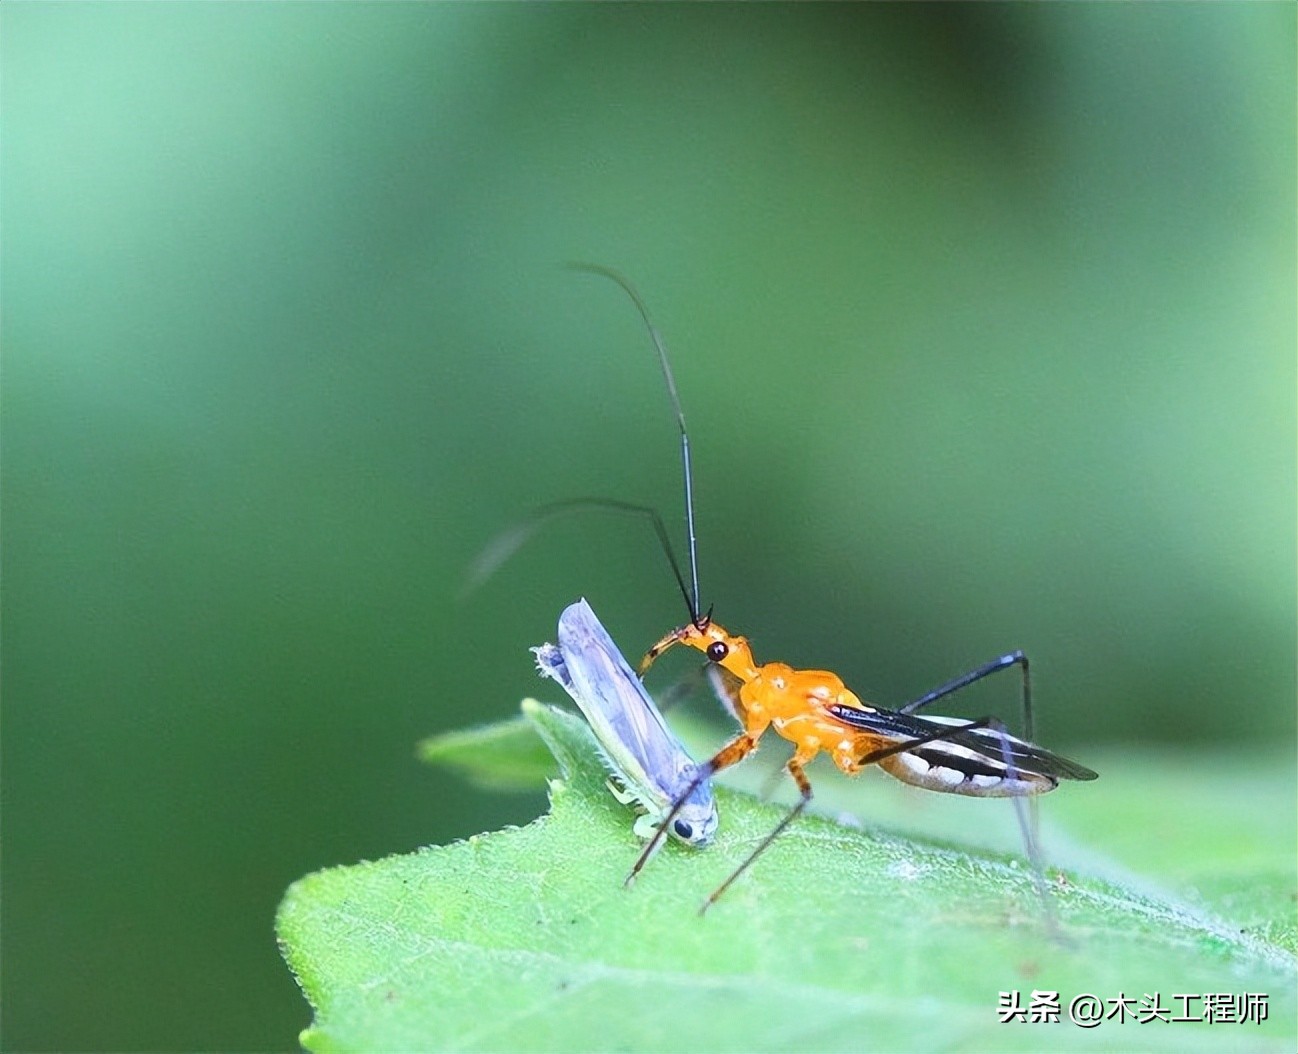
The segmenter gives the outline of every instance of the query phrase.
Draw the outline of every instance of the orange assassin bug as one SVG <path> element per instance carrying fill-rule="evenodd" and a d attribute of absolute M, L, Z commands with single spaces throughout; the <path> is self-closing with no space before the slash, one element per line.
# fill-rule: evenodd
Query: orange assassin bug
<path fill-rule="evenodd" d="M 804 767 L 822 751 L 829 753 L 836 766 L 849 777 L 874 763 L 899 780 L 933 791 L 983 797 L 1010 797 L 1018 799 L 1054 790 L 1060 779 L 1090 780 L 1098 777 L 1094 771 L 1009 734 L 998 720 L 988 717 L 972 721 L 911 716 L 916 709 L 1013 665 L 1020 665 L 1028 691 L 1028 660 L 1022 652 L 1009 653 L 943 686 L 896 711 L 865 705 L 832 671 L 798 670 L 778 661 L 757 665 L 748 642 L 706 617 L 672 631 L 649 649 L 639 668 L 642 677 L 659 654 L 678 643 L 700 650 L 738 682 L 738 689 L 731 693 L 731 708 L 745 728 L 698 768 L 705 779 L 751 755 L 768 727 L 795 745 L 795 751 L 785 767 L 801 793 L 797 804 L 704 903 L 705 912 L 811 802 L 812 789 Z M 1033 835 L 1020 814 L 1025 844 L 1038 876 L 1041 869 Z M 646 851 L 633 867 L 629 880 L 633 879 L 650 855 Z"/>
<path fill-rule="evenodd" d="M 618 284 L 631 298 L 650 332 L 679 426 L 692 589 L 688 589 L 659 516 L 649 507 L 592 499 L 558 503 L 539 510 L 521 530 L 515 528 L 503 554 L 498 544 L 490 550 L 493 567 L 521 544 L 530 533 L 555 514 L 582 508 L 602 508 L 650 517 L 689 611 L 689 621 L 665 635 L 646 652 L 638 670 L 642 677 L 661 654 L 677 644 L 696 649 L 728 675 L 727 702 L 743 729 L 697 769 L 696 779 L 683 790 L 627 876 L 628 885 L 635 879 L 692 793 L 710 777 L 750 756 L 769 728 L 794 745 L 794 753 L 784 767 L 799 789 L 799 801 L 701 907 L 705 912 L 810 803 L 813 792 L 804 767 L 823 750 L 847 776 L 875 763 L 898 780 L 937 792 L 986 797 L 1010 797 L 1014 802 L 1023 839 L 1048 908 L 1049 904 L 1039 855 L 1021 799 L 1054 790 L 1061 779 L 1093 780 L 1096 772 L 1031 743 L 1032 721 L 1029 661 L 1022 651 L 1009 652 L 930 691 L 895 711 L 866 704 L 831 671 L 796 669 L 781 662 L 757 663 L 746 638 L 731 633 L 700 609 L 690 448 L 683 412 L 664 345 L 637 291 L 618 271 L 597 265 L 573 264 L 574 269 L 605 276 Z M 1021 669 L 1024 740 L 1009 734 L 1004 725 L 992 716 L 973 720 L 917 716 L 918 711 L 990 675 L 1013 667 Z"/>

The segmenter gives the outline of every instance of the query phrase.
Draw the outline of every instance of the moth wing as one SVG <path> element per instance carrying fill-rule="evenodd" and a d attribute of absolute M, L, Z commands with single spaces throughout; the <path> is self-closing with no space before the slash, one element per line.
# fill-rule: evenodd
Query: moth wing
<path fill-rule="evenodd" d="M 571 686 L 569 690 L 613 762 L 635 786 L 665 809 L 689 784 L 697 769 L 669 728 L 650 696 L 586 601 L 580 600 L 566 608 L 559 620 L 559 648 Z"/>

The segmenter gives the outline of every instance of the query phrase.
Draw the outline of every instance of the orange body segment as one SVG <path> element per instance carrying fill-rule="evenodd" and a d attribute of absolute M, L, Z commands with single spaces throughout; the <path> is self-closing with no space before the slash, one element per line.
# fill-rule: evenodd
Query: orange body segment
<path fill-rule="evenodd" d="M 677 643 L 699 650 L 742 682 L 734 702 L 747 737 L 755 743 L 769 727 L 795 746 L 795 759 L 804 765 L 822 751 L 829 753 L 839 769 L 850 776 L 860 771 L 860 759 L 889 743 L 889 739 L 849 728 L 828 709 L 835 704 L 868 713 L 876 710 L 863 703 L 834 672 L 818 670 L 799 670 L 779 661 L 757 665 L 746 637 L 734 635 L 711 620 L 701 627 L 690 622 L 664 637 L 649 650 L 639 668 L 642 675 L 660 654 Z"/>

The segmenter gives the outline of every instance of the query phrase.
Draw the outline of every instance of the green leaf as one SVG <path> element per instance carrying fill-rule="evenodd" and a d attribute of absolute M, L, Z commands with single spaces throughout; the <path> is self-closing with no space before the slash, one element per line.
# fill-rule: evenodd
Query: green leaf
<path fill-rule="evenodd" d="M 418 744 L 417 756 L 425 762 L 454 770 L 475 785 L 489 790 L 510 791 L 519 790 L 534 791 L 556 772 L 555 756 L 547 749 L 534 724 L 522 716 L 509 720 L 429 737 Z"/>
<path fill-rule="evenodd" d="M 723 821 L 716 844 L 700 852 L 668 844 L 630 890 L 621 884 L 638 851 L 630 813 L 609 796 L 590 732 L 577 717 L 527 700 L 523 711 L 549 744 L 566 775 L 550 784 L 552 812 L 526 827 L 480 835 L 459 843 L 310 875 L 289 888 L 276 921 L 283 952 L 316 1012 L 301 1042 L 313 1051 L 504 1050 L 1014 1050 L 1292 1051 L 1296 1008 L 1294 954 L 1270 930 L 1245 927 L 1227 913 L 1231 896 L 1215 897 L 1216 913 L 1145 880 L 1122 885 L 1090 873 L 1051 879 L 1064 940 L 1050 936 L 1030 872 L 1016 858 L 847 826 L 816 815 L 800 819 L 704 917 L 699 905 L 779 819 L 784 810 L 722 787 L 717 793 Z M 1063 1005 L 1080 993 L 1135 999 L 1154 992 L 1173 1015 L 1184 1011 L 1173 993 L 1259 992 L 1269 996 L 1269 1019 L 1261 1025 L 1173 1023 L 999 1024 L 998 993 L 1018 990 L 1025 1006 L 1033 990 L 1060 991 Z M 1271 900 L 1243 904 L 1248 916 Z"/>

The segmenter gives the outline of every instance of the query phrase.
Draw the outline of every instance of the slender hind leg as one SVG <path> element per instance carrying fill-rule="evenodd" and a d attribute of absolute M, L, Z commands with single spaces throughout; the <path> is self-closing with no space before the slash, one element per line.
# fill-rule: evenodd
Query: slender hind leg
<path fill-rule="evenodd" d="M 926 744 L 950 739 L 962 733 L 986 728 L 996 733 L 1000 742 L 1002 761 L 1006 769 L 1005 778 L 1015 781 L 1023 779 L 1023 772 L 1014 764 L 1005 725 L 996 718 L 988 716 L 961 725 L 949 726 L 931 735 L 871 751 L 858 759 L 861 768 Z M 1043 862 L 1036 834 L 1036 815 L 1024 802 L 1025 794 L 1012 794 L 1011 798 L 1025 849 L 1044 908 L 1047 928 L 1051 935 L 1057 937 L 1059 933 L 1053 899 L 1046 881 Z M 993 672 L 1002 666 L 986 671 Z"/>
<path fill-rule="evenodd" d="M 1023 738 L 1029 742 L 1034 741 L 1034 730 L 1029 659 L 1022 650 L 1015 650 L 990 661 L 965 674 L 948 681 L 901 708 L 900 713 L 913 713 L 940 699 L 951 695 L 993 674 L 1018 666 L 1022 673 L 1021 704 Z M 1049 896 L 1040 855 L 1039 812 L 1036 800 L 1032 798 L 1025 807 L 1021 801 L 1015 801 L 1016 816 L 1023 833 L 1025 850 L 1038 875 L 1049 914 Z M 1009 755 L 1004 737 L 1006 731 L 1003 725 L 998 722 L 987 725 L 1002 736 L 1002 754 Z M 1014 766 L 1006 765 L 1012 771 Z"/>
<path fill-rule="evenodd" d="M 699 913 L 703 914 L 780 834 L 785 830 L 792 821 L 800 815 L 812 798 L 812 790 L 803 768 L 804 762 L 796 755 L 786 764 L 786 769 L 799 787 L 800 799 L 780 822 L 762 841 L 727 879 L 710 895 L 701 907 Z"/>

